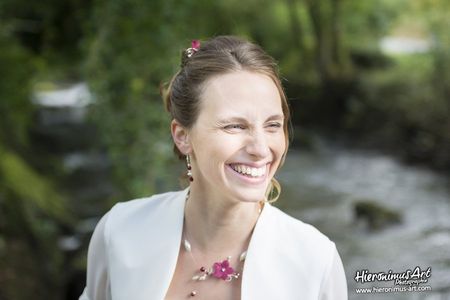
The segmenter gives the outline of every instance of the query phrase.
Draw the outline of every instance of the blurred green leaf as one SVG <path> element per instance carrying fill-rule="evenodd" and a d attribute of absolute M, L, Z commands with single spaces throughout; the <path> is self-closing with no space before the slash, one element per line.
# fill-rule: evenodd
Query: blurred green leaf
<path fill-rule="evenodd" d="M 25 162 L 17 155 L 0 147 L 0 169 L 1 187 L 8 190 L 12 193 L 19 199 L 33 206 L 52 217 L 64 223 L 69 223 L 71 219 L 65 200 L 55 189 L 55 187 L 45 178 L 37 173 Z"/>

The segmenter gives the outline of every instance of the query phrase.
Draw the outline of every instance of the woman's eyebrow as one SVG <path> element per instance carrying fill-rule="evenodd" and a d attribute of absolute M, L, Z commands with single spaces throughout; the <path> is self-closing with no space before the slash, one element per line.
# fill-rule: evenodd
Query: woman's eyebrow
<path fill-rule="evenodd" d="M 227 118 L 223 118 L 218 120 L 218 123 L 222 123 L 220 124 L 227 123 L 244 123 L 248 122 L 246 118 L 242 117 L 229 117 Z M 270 115 L 266 120 L 266 122 L 269 121 L 280 120 L 284 120 L 284 116 L 281 114 Z"/>
<path fill-rule="evenodd" d="M 247 120 L 245 118 L 241 117 L 230 117 L 228 118 L 219 119 L 218 122 L 219 123 L 238 123 L 247 122 Z"/>
<path fill-rule="evenodd" d="M 275 114 L 277 115 L 273 115 L 267 118 L 266 123 L 267 121 L 280 120 L 284 120 L 284 116 L 281 114 Z"/>

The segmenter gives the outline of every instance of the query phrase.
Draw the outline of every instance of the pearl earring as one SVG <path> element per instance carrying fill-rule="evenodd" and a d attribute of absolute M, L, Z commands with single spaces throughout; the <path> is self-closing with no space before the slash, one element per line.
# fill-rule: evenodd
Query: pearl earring
<path fill-rule="evenodd" d="M 187 175 L 189 179 L 190 183 L 191 182 L 194 180 L 192 176 L 192 168 L 189 155 L 186 155 L 186 161 L 187 171 Z"/>

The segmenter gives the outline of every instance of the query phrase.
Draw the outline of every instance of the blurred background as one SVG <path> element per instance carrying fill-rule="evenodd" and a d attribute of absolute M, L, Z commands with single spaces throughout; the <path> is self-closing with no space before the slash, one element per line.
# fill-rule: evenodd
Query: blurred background
<path fill-rule="evenodd" d="M 288 160 L 278 176 L 284 191 L 276 205 L 296 217 L 314 225 L 336 242 L 346 270 L 350 299 L 450 299 L 450 43 L 449 38 L 450 2 L 446 0 L 319 0 L 220 0 L 216 1 L 132 0 L 0 0 L 0 299 L 77 299 L 85 284 L 86 253 L 89 240 L 97 221 L 114 203 L 179 188 L 179 177 L 184 167 L 172 154 L 168 115 L 164 111 L 158 89 L 179 69 L 181 51 L 190 46 L 190 41 L 223 34 L 241 35 L 259 44 L 278 61 L 292 110 L 294 134 Z M 433 269 L 429 283 L 433 291 L 358 295 L 354 288 L 372 286 L 358 283 L 353 279 L 357 270 L 403 272 L 416 266 Z M 393 286 L 393 282 L 372 284 L 373 286 Z"/>

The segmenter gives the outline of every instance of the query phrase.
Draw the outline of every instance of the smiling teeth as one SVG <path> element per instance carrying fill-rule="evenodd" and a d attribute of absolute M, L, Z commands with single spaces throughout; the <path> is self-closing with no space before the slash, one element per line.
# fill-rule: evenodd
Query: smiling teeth
<path fill-rule="evenodd" d="M 260 177 L 264 175 L 266 171 L 266 165 L 260 168 L 255 168 L 244 165 L 231 165 L 232 168 L 237 172 L 248 176 L 255 177 Z"/>

